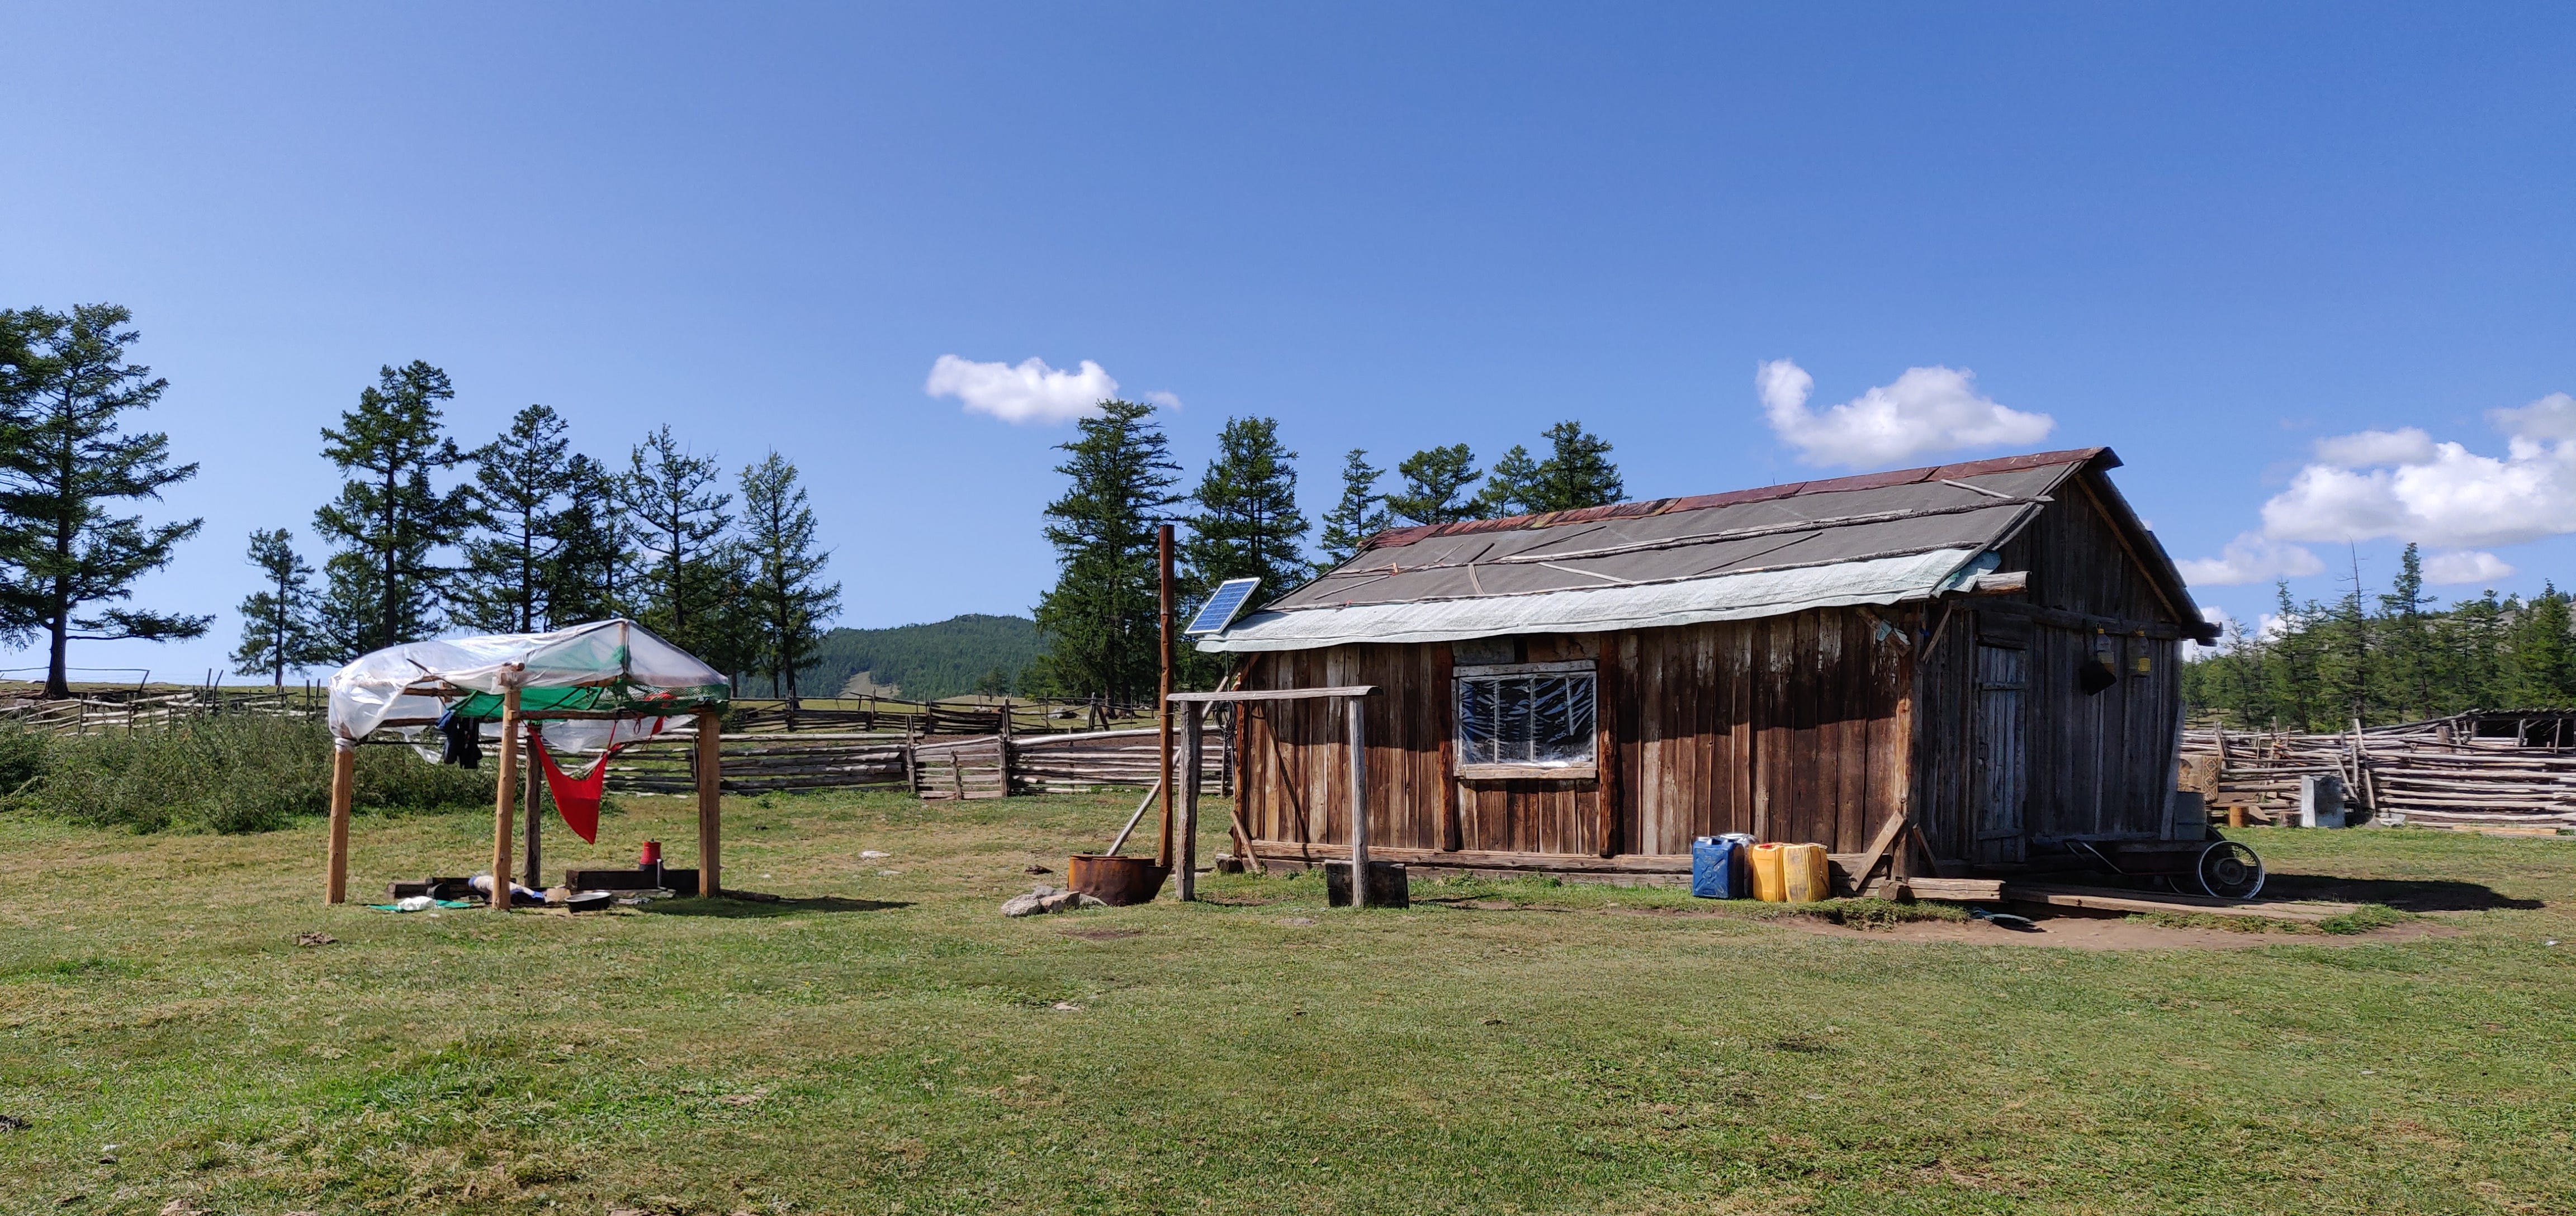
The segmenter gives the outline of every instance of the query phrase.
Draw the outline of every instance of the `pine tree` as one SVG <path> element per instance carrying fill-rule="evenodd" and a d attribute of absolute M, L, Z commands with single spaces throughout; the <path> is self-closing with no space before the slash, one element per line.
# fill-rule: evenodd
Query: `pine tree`
<path fill-rule="evenodd" d="M 2406 717 L 2418 720 L 2437 716 L 2431 638 L 2424 611 L 2427 605 L 2419 546 L 2409 542 L 2400 557 L 2400 571 L 2388 594 L 2380 596 L 2380 636 L 2385 674 L 2383 690 L 2392 703 L 2403 708 Z"/>
<path fill-rule="evenodd" d="M 2557 591 L 2552 583 L 2544 583 L 2544 589 L 2524 606 L 2511 627 L 2509 673 L 2512 708 L 2564 707 L 2576 703 L 2576 639 L 2571 639 L 2571 614 L 2568 595 Z"/>
<path fill-rule="evenodd" d="M 67 314 L 32 309 L 0 314 L 11 369 L 0 383 L 0 421 L 5 421 L 7 443 L 0 447 L 0 558 L 7 566 L 6 602 L 0 616 L 13 629 L 44 634 L 48 641 L 47 697 L 69 697 L 66 654 L 71 640 L 192 639 L 204 633 L 213 618 L 116 607 L 81 616 L 83 608 L 127 600 L 138 577 L 169 565 L 178 544 L 198 533 L 202 519 L 146 526 L 141 517 L 113 514 L 114 503 L 161 497 L 161 490 L 196 476 L 197 464 L 172 466 L 166 433 L 123 433 L 122 414 L 151 408 L 168 385 L 126 358 L 126 348 L 138 338 L 123 306 L 77 305 Z"/>
<path fill-rule="evenodd" d="M 571 622 L 550 619 L 549 583 L 563 541 L 557 521 L 573 485 L 572 455 L 564 421 L 548 406 L 533 404 L 519 411 L 504 434 L 469 454 L 476 465 L 471 512 L 475 532 L 463 543 L 464 562 L 455 599 L 457 619 L 470 627 L 493 633 L 529 633 Z"/>
<path fill-rule="evenodd" d="M 450 542 L 467 518 L 470 500 L 462 488 L 438 489 L 434 475 L 467 459 L 442 433 L 440 402 L 454 398 L 453 389 L 444 371 L 417 360 L 401 368 L 382 367 L 378 383 L 361 391 L 358 407 L 343 414 L 341 428 L 324 428 L 324 454 L 347 478 L 336 500 L 316 511 L 317 529 L 339 549 L 324 564 L 329 580 L 322 614 L 334 657 L 345 658 L 428 636 L 438 628 L 440 603 L 449 571 L 434 560 L 439 547 Z"/>
<path fill-rule="evenodd" d="M 715 487 L 722 473 L 715 457 L 694 457 L 664 424 L 632 451 L 624 498 L 645 557 L 641 580 L 642 621 L 655 631 L 720 670 L 739 674 L 755 657 L 735 619 L 744 571 L 741 550 L 730 541 L 732 495 Z"/>
<path fill-rule="evenodd" d="M 243 620 L 242 640 L 232 656 L 236 675 L 271 674 L 274 687 L 282 688 L 285 671 L 326 661 L 331 656 L 317 616 L 319 606 L 309 583 L 316 570 L 293 550 L 291 532 L 282 528 L 251 533 L 248 560 L 263 573 L 264 589 L 247 597 L 238 608 Z"/>
<path fill-rule="evenodd" d="M 1369 538 L 1393 525 L 1393 521 L 1376 486 L 1383 472 L 1367 463 L 1365 449 L 1353 448 L 1346 455 L 1341 495 L 1335 507 L 1324 518 L 1319 540 L 1321 557 L 1315 566 L 1316 574 L 1326 572 L 1353 558 Z"/>
<path fill-rule="evenodd" d="M 1044 536 L 1056 550 L 1060 577 L 1038 604 L 1035 617 L 1047 648 L 1039 662 L 1039 678 L 1055 691 L 1074 696 L 1102 696 L 1113 704 L 1132 705 L 1150 696 L 1159 675 L 1155 520 L 1181 499 L 1170 493 L 1180 467 L 1169 459 L 1166 437 L 1149 422 L 1152 406 L 1119 400 L 1101 402 L 1097 415 L 1080 420 L 1078 437 L 1058 447 L 1069 456 L 1057 469 L 1072 481 L 1065 493 L 1045 509 Z"/>
<path fill-rule="evenodd" d="M 772 450 L 763 462 L 744 468 L 741 477 L 744 508 L 744 544 L 750 570 L 747 613 L 756 623 L 760 666 L 793 709 L 800 702 L 797 671 L 812 659 L 828 618 L 838 610 L 840 585 L 819 580 L 830 554 L 815 548 L 816 523 L 794 465 Z"/>
<path fill-rule="evenodd" d="M 565 465 L 565 505 L 547 520 L 551 556 L 544 568 L 542 590 L 545 616 L 551 629 L 634 614 L 632 602 L 637 577 L 633 527 L 624 502 L 625 481 L 589 455 L 574 454 Z"/>
<path fill-rule="evenodd" d="M 1612 445 L 1583 429 L 1578 421 L 1568 420 L 1550 427 L 1543 433 L 1550 446 L 1550 455 L 1540 464 L 1521 505 L 1532 513 L 1580 509 L 1617 503 L 1625 497 L 1624 484 L 1615 466 L 1607 459 Z"/>
<path fill-rule="evenodd" d="M 1397 471 L 1405 484 L 1402 492 L 1388 497 L 1385 502 L 1394 516 L 1408 523 L 1418 525 L 1455 522 L 1478 517 L 1479 505 L 1473 497 L 1465 497 L 1469 488 L 1482 474 L 1473 466 L 1473 454 L 1465 443 L 1418 451 L 1398 465 Z"/>
<path fill-rule="evenodd" d="M 1516 444 L 1494 463 L 1485 475 L 1485 483 L 1475 499 L 1475 514 L 1484 518 L 1495 518 L 1534 513 L 1541 509 L 1533 505 L 1540 491 L 1541 468 L 1524 446 Z"/>
<path fill-rule="evenodd" d="M 1280 596 L 1307 580 L 1309 568 L 1300 543 L 1311 527 L 1296 505 L 1296 453 L 1283 448 L 1273 418 L 1229 419 L 1219 437 L 1219 452 L 1210 462 L 1192 499 L 1199 510 L 1189 521 L 1190 533 L 1180 550 L 1190 596 L 1203 596 L 1228 578 L 1258 577 L 1263 581 L 1255 594 L 1264 599 Z"/>

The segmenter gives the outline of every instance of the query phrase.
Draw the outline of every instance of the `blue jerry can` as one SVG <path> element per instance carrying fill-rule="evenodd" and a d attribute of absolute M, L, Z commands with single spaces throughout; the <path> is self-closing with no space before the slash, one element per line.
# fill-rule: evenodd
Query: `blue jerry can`
<path fill-rule="evenodd" d="M 1742 845 L 1731 835 L 1718 837 L 1700 837 L 1695 839 L 1692 850 L 1692 894 L 1702 898 L 1741 898 L 1744 894 Z"/>

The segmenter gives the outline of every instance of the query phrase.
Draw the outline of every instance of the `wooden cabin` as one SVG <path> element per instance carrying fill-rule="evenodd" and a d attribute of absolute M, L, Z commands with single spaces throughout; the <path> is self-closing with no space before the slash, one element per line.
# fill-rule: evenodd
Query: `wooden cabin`
<path fill-rule="evenodd" d="M 1363 705 L 1369 855 L 1431 869 L 1538 871 L 1622 881 L 1677 881 L 1695 837 L 1740 832 L 1768 841 L 1824 843 L 1850 880 L 2007 867 L 2068 843 L 2169 840 L 2199 828 L 2171 820 L 2181 710 L 2180 641 L 2214 639 L 2172 562 L 2106 476 L 2119 459 L 2098 447 L 1378 534 L 1350 561 L 1199 643 L 1234 656 L 1244 689 L 1375 685 Z M 1345 700 L 1246 702 L 1234 739 L 1239 819 L 1264 862 L 1304 866 L 1349 855 Z"/>

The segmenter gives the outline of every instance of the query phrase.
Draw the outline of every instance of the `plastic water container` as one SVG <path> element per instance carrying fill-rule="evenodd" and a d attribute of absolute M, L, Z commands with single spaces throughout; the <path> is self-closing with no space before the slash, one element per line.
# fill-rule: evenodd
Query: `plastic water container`
<path fill-rule="evenodd" d="M 1739 844 L 1730 837 L 1704 837 L 1695 838 L 1692 850 L 1692 894 L 1697 897 L 1718 899 L 1741 898 L 1746 894 L 1742 878 L 1743 860 Z"/>
<path fill-rule="evenodd" d="M 1785 845 L 1780 847 L 1783 897 L 1784 902 L 1801 903 L 1825 900 L 1831 896 L 1831 881 L 1826 846 L 1811 843 Z"/>
<path fill-rule="evenodd" d="M 1755 899 L 1764 902 L 1785 902 L 1784 872 L 1782 863 L 1785 846 L 1775 842 L 1756 843 L 1748 852 L 1752 892 Z"/>

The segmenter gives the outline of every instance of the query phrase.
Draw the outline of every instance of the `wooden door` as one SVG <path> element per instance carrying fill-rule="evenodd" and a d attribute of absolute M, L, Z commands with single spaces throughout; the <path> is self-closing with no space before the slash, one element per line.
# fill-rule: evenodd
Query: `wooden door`
<path fill-rule="evenodd" d="M 2027 781 L 2023 713 L 2027 652 L 2017 648 L 1981 644 L 1977 647 L 1974 772 L 1977 860 L 1985 862 L 2016 862 L 2021 860 Z"/>

